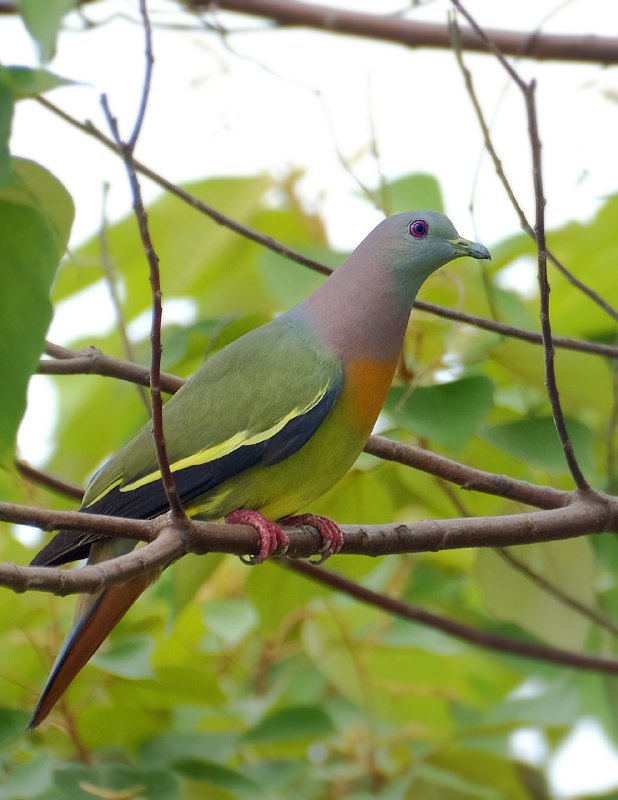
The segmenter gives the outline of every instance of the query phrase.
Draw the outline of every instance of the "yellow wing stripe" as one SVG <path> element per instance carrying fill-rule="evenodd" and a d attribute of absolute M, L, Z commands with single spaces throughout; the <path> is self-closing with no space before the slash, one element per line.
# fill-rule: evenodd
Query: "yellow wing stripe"
<path fill-rule="evenodd" d="M 83 507 L 87 508 L 91 506 L 100 500 L 116 487 L 120 485 L 122 481 L 122 475 L 109 484 L 93 499 L 89 502 Z"/>
<path fill-rule="evenodd" d="M 272 437 L 282 430 L 291 420 L 306 413 L 316 406 L 327 393 L 329 386 L 328 384 L 304 407 L 296 407 L 266 430 L 251 434 L 247 430 L 238 432 L 223 442 L 213 445 L 170 464 L 170 470 L 174 472 L 194 466 L 199 466 L 216 460 L 231 453 L 240 447 L 258 444 Z M 120 488 L 119 492 L 129 492 L 160 479 L 160 470 L 156 470 Z M 104 495 L 121 481 L 118 481 L 104 491 L 100 496 Z"/>

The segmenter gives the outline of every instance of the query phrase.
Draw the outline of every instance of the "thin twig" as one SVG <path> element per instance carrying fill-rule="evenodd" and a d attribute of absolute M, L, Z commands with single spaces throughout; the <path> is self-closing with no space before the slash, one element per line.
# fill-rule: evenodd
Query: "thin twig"
<path fill-rule="evenodd" d="M 506 175 L 500 158 L 493 144 L 489 128 L 475 90 L 472 76 L 465 64 L 461 45 L 461 32 L 454 15 L 450 21 L 451 38 L 458 65 L 463 76 L 465 85 L 482 133 L 485 147 L 493 163 L 495 171 L 512 206 L 518 218 L 521 228 L 536 242 L 536 236 L 535 230 L 528 220 L 523 209 L 518 200 Z M 611 317 L 614 321 L 618 322 L 618 310 L 611 305 L 606 299 L 578 278 L 548 249 L 547 257 L 563 276 L 574 286 Z"/>
<path fill-rule="evenodd" d="M 542 345 L 543 341 L 540 333 L 519 328 L 472 314 L 418 300 L 414 304 L 415 309 L 422 310 L 440 317 L 470 325 L 511 338 L 515 338 L 536 345 Z M 553 340 L 555 345 L 565 349 L 594 354 L 611 358 L 618 358 L 618 347 L 614 346 L 567 337 L 555 336 Z"/>
<path fill-rule="evenodd" d="M 579 491 L 586 491 L 590 488 L 578 464 L 568 432 L 559 397 L 554 365 L 555 353 L 552 337 L 549 309 L 549 299 L 550 289 L 547 274 L 547 249 L 545 227 L 545 199 L 543 187 L 541 156 L 541 144 L 538 127 L 535 98 L 535 82 L 526 83 L 465 8 L 459 0 L 451 0 L 452 4 L 465 18 L 494 54 L 507 73 L 522 93 L 525 104 L 532 158 L 532 168 L 535 202 L 535 228 L 534 232 L 537 245 L 538 269 L 538 279 L 540 294 L 540 317 L 544 351 L 545 373 L 545 382 L 555 424 L 568 467 Z"/>
<path fill-rule="evenodd" d="M 583 654 L 544 645 L 519 640 L 471 627 L 428 611 L 412 604 L 373 591 L 339 574 L 303 561 L 293 561 L 286 559 L 284 563 L 285 567 L 304 576 L 388 613 L 427 626 L 484 649 L 551 663 L 570 668 L 613 674 L 618 674 L 618 660 Z"/>
<path fill-rule="evenodd" d="M 19 472 L 28 480 L 60 494 L 81 501 L 83 494 L 83 490 L 78 486 L 39 470 L 34 467 L 22 459 L 15 459 L 15 465 Z"/>
<path fill-rule="evenodd" d="M 117 148 L 123 157 L 133 197 L 133 206 L 138 225 L 140 236 L 149 267 L 149 273 L 152 295 L 151 348 L 150 389 L 152 408 L 152 430 L 162 482 L 173 517 L 179 521 L 187 519 L 173 478 L 168 459 L 163 424 L 163 409 L 160 380 L 162 347 L 161 343 L 162 297 L 158 257 L 153 246 L 134 161 L 134 150 L 145 112 L 150 86 L 152 59 L 151 30 L 145 0 L 140 0 L 140 10 L 144 24 L 144 30 L 148 63 L 142 88 L 142 94 L 138 116 L 131 139 L 126 143 L 122 142 L 116 120 L 112 114 L 105 95 L 101 96 L 101 104 Z"/>
<path fill-rule="evenodd" d="M 541 157 L 541 143 L 539 137 L 535 98 L 535 85 L 534 80 L 523 89 L 529 124 L 529 131 L 532 153 L 534 186 L 536 205 L 536 222 L 535 226 L 538 252 L 538 280 L 540 292 L 540 316 L 545 358 L 545 382 L 551 406 L 555 424 L 569 469 L 578 489 L 583 492 L 590 488 L 577 461 L 567 428 L 559 396 L 555 371 L 555 351 L 552 339 L 550 316 L 550 288 L 547 275 L 547 256 L 544 212 L 545 202 L 543 187 Z"/>
<path fill-rule="evenodd" d="M 144 32 L 145 46 L 145 70 L 142 89 L 137 117 L 135 121 L 133 131 L 127 142 L 128 149 L 133 152 L 140 134 L 146 112 L 151 85 L 154 61 L 152 43 L 152 29 L 147 9 L 146 0 L 139 0 L 140 16 Z"/>
<path fill-rule="evenodd" d="M 529 567 L 522 561 L 514 556 L 506 549 L 496 549 L 495 553 L 507 563 L 523 575 L 540 589 L 553 597 L 559 602 L 606 630 L 613 635 L 618 635 L 618 624 L 604 614 L 582 603 L 545 578 L 545 577 Z"/>

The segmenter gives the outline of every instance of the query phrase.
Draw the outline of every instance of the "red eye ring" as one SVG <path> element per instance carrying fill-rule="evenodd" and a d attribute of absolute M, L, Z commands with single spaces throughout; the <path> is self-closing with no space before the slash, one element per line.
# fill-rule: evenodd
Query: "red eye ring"
<path fill-rule="evenodd" d="M 411 222 L 409 226 L 409 231 L 411 235 L 415 238 L 424 238 L 428 235 L 429 231 L 429 225 L 424 219 L 418 219 Z"/>

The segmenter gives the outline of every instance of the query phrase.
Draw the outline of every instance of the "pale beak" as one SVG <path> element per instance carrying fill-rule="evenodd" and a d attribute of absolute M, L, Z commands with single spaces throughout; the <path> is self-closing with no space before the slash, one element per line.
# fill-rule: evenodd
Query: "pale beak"
<path fill-rule="evenodd" d="M 458 256 L 468 256 L 477 259 L 491 259 L 491 255 L 486 247 L 478 243 L 472 242 L 461 237 L 453 240 L 449 240 L 451 244 L 455 247 Z"/>

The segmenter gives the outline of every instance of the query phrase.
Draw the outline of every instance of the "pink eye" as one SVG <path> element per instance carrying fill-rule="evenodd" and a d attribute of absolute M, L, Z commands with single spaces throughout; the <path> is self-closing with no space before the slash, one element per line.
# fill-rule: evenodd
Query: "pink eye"
<path fill-rule="evenodd" d="M 423 238 L 427 236 L 429 232 L 429 227 L 426 221 L 421 219 L 417 219 L 410 223 L 409 231 L 412 236 L 416 238 Z"/>

